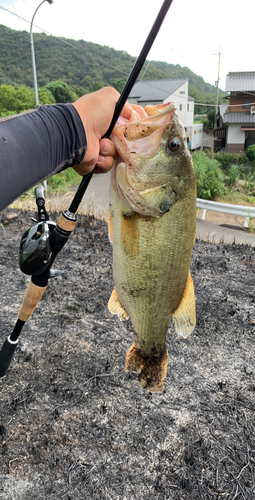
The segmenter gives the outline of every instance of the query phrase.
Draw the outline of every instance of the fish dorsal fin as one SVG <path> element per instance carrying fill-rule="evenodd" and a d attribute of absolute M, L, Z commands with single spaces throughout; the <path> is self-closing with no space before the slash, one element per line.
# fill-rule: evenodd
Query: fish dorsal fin
<path fill-rule="evenodd" d="M 180 335 L 186 338 L 192 333 L 195 327 L 196 323 L 195 301 L 194 288 L 193 281 L 189 272 L 185 289 L 181 300 L 176 310 L 172 315 L 175 331 Z"/>

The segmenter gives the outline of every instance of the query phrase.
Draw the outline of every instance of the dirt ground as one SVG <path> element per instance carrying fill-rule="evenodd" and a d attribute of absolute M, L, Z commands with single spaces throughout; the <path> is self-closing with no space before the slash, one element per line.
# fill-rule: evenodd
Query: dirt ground
<path fill-rule="evenodd" d="M 170 324 L 167 340 L 169 356 L 168 373 L 163 394 L 152 394 L 142 391 L 137 381 L 137 374 L 124 372 L 126 352 L 134 340 L 131 322 L 122 323 L 108 312 L 107 303 L 113 286 L 112 273 L 112 256 L 105 223 L 82 215 L 74 233 L 53 266 L 65 271 L 63 276 L 51 280 L 32 317 L 24 327 L 14 358 L 6 376 L 0 380 L 0 499 L 9 500 L 148 500 L 236 500 L 252 500 L 255 496 L 255 338 L 255 296 L 254 291 L 255 247 L 217 244 L 196 240 L 192 258 L 191 271 L 195 286 L 197 317 L 197 328 L 187 340 L 178 337 Z M 0 343 L 12 331 L 29 279 L 20 272 L 18 264 L 18 246 L 23 232 L 31 225 L 30 214 L 20 211 L 12 222 L 0 226 L 0 260 L 1 272 L 0 299 Z"/>

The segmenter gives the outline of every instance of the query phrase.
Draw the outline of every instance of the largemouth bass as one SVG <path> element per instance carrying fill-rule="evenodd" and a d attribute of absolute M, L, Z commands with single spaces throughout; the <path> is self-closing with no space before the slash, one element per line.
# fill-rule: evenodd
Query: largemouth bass
<path fill-rule="evenodd" d="M 112 170 L 110 188 L 109 238 L 113 246 L 113 272 L 115 287 L 108 304 L 109 310 L 123 320 L 130 317 L 135 334 L 135 342 L 127 352 L 125 369 L 139 372 L 138 379 L 141 387 L 151 392 L 162 391 L 167 370 L 168 357 L 166 345 L 166 336 L 171 316 L 176 332 L 184 337 L 192 333 L 196 322 L 194 288 L 189 269 L 196 229 L 196 183 L 192 159 L 187 147 L 184 128 L 177 115 L 174 102 L 164 105 L 146 106 L 145 110 L 139 106 L 132 105 L 132 115 L 129 121 L 119 118 L 111 137 L 117 149 L 119 156 Z"/>

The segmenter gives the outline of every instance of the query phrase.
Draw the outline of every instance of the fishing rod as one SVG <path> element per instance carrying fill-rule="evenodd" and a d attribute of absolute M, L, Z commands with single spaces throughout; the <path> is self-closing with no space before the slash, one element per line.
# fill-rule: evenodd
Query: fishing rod
<path fill-rule="evenodd" d="M 74 229 L 78 220 L 77 211 L 83 197 L 95 170 L 96 165 L 93 170 L 84 176 L 76 192 L 68 210 L 64 210 L 58 219 L 57 224 L 48 220 L 48 215 L 45 209 L 44 191 L 42 185 L 35 188 L 36 203 L 38 208 L 38 217 L 37 224 L 23 234 L 20 245 L 20 268 L 22 272 L 32 276 L 26 292 L 18 314 L 18 318 L 12 332 L 5 341 L 0 352 L 0 378 L 6 374 L 17 346 L 22 328 L 31 316 L 47 287 L 49 279 L 62 274 L 62 271 L 50 269 L 56 257 L 68 240 Z M 162 6 L 131 72 L 117 103 L 111 123 L 106 133 L 102 138 L 109 138 L 139 74 L 173 0 L 164 0 Z"/>
<path fill-rule="evenodd" d="M 166 15 L 171 5 L 173 0 L 164 0 L 164 2 L 153 25 L 141 51 L 129 76 L 117 103 L 113 117 L 109 128 L 103 138 L 109 138 L 131 91 L 148 55 Z M 89 183 L 94 173 L 96 165 L 92 171 L 84 176 L 80 184 L 69 208 L 70 212 L 74 213 L 76 212 Z"/>

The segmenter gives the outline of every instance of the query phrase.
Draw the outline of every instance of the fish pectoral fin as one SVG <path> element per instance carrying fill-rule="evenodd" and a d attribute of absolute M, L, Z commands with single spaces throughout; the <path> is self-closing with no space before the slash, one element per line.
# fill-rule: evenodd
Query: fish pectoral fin
<path fill-rule="evenodd" d="M 129 316 L 124 309 L 121 304 L 117 293 L 115 289 L 115 287 L 108 302 L 108 307 L 109 311 L 113 314 L 117 314 L 120 320 L 123 321 L 127 320 L 129 317 Z"/>
<path fill-rule="evenodd" d="M 177 308 L 172 315 L 172 317 L 175 329 L 176 332 L 185 338 L 187 338 L 193 331 L 195 327 L 196 323 L 195 301 L 194 288 L 193 281 L 189 272 L 185 289 L 181 300 Z"/>

